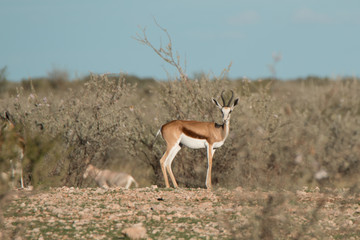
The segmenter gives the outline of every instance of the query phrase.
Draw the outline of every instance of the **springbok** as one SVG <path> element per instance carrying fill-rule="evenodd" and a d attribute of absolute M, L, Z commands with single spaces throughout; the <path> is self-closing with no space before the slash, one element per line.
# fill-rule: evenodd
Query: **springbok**
<path fill-rule="evenodd" d="M 24 156 L 25 148 L 25 142 L 23 137 L 21 137 L 19 133 L 15 130 L 15 126 L 13 122 L 10 114 L 6 111 L 3 116 L 0 116 L 1 121 L 0 144 L 0 154 L 4 154 L 6 156 L 10 156 L 10 161 L 9 159 L 11 171 L 11 181 L 12 187 L 16 187 L 16 176 L 20 175 L 20 180 L 21 188 L 24 188 L 22 164 Z M 15 158 L 15 161 L 12 159 Z"/>
<path fill-rule="evenodd" d="M 206 180 L 206 185 L 207 189 L 211 189 L 211 178 L 212 162 L 215 149 L 221 147 L 224 143 L 229 134 L 230 122 L 230 116 L 235 106 L 238 104 L 239 98 L 235 99 L 234 103 L 230 106 L 234 96 L 233 90 L 231 91 L 232 95 L 227 105 L 223 95 L 224 91 L 222 91 L 221 96 L 224 105 L 220 105 L 216 99 L 212 98 L 212 100 L 219 109 L 221 110 L 223 119 L 223 124 L 218 124 L 214 122 L 206 122 L 182 120 L 174 120 L 163 125 L 158 132 L 157 136 L 160 132 L 167 145 L 166 151 L 160 160 L 160 164 L 165 181 L 166 188 L 170 187 L 167 175 L 168 172 L 175 188 L 179 186 L 177 183 L 171 168 L 171 165 L 176 155 L 183 145 L 193 149 L 207 148 L 207 154 L 208 166 Z"/>
<path fill-rule="evenodd" d="M 127 190 L 133 182 L 134 183 L 136 188 L 137 186 L 138 188 L 138 184 L 132 176 L 128 174 L 119 172 L 115 172 L 105 169 L 106 170 L 101 170 L 97 168 L 91 164 L 89 164 L 86 169 L 83 175 L 84 180 L 85 179 L 89 176 L 90 178 L 94 179 L 98 186 L 102 188 L 107 189 L 110 187 L 125 187 Z"/>

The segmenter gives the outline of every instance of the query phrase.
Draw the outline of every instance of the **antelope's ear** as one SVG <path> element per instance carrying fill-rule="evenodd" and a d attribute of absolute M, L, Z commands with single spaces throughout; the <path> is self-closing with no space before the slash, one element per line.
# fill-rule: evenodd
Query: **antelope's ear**
<path fill-rule="evenodd" d="M 222 107 L 218 102 L 216 99 L 212 98 L 212 100 L 218 108 L 222 109 Z"/>
<path fill-rule="evenodd" d="M 238 104 L 239 98 L 236 98 L 234 101 L 232 108 L 233 108 Z"/>

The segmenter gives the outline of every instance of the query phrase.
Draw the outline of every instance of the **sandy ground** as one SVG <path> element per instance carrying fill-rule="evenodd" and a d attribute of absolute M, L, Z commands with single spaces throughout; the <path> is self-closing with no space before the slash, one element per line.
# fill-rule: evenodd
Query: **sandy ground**
<path fill-rule="evenodd" d="M 294 192 L 281 191 L 277 192 L 252 190 L 245 190 L 240 187 L 231 190 L 225 189 L 218 189 L 211 191 L 204 189 L 163 189 L 153 186 L 148 188 L 126 189 L 75 188 L 71 187 L 53 188 L 41 191 L 19 190 L 12 193 L 7 199 L 2 212 L 2 224 L 0 239 L 135 239 L 139 238 L 152 239 L 360 239 L 360 197 L 342 189 L 324 192 L 319 189 L 305 189 Z"/>

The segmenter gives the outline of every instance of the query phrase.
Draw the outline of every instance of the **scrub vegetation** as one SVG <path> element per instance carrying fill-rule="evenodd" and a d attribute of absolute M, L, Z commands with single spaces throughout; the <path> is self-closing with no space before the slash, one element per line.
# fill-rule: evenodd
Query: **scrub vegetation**
<path fill-rule="evenodd" d="M 165 143 L 160 136 L 155 138 L 157 132 L 164 123 L 174 119 L 188 119 L 221 122 L 221 114 L 211 101 L 212 97 L 219 98 L 222 90 L 233 90 L 240 101 L 232 116 L 229 136 L 224 145 L 215 152 L 213 178 L 214 184 L 224 187 L 244 186 L 253 187 L 269 187 L 296 188 L 297 186 L 325 184 L 329 186 L 350 185 L 357 182 L 356 174 L 359 170 L 360 142 L 360 98 L 359 94 L 360 84 L 358 79 L 320 79 L 310 77 L 302 80 L 280 81 L 271 79 L 251 81 L 247 79 L 231 80 L 224 78 L 211 79 L 207 76 L 201 75 L 194 79 L 168 81 L 142 80 L 132 76 L 94 75 L 78 81 L 63 81 L 56 87 L 49 87 L 52 79 L 24 81 L 1 95 L 1 110 L 10 112 L 15 122 L 16 128 L 25 139 L 26 145 L 24 168 L 25 184 L 37 187 L 60 186 L 71 186 L 80 187 L 89 185 L 81 178 L 87 157 L 96 166 L 129 172 L 144 186 L 155 184 L 162 186 L 163 182 L 159 161 L 165 149 Z M 206 171 L 206 151 L 183 148 L 176 157 L 173 164 L 173 171 L 182 187 L 204 187 Z M 7 166 L 6 159 L 2 157 L 0 162 Z"/>
<path fill-rule="evenodd" d="M 167 47 L 154 48 L 147 39 L 145 31 L 136 39 L 153 49 L 167 62 L 176 67 L 181 77 L 162 81 L 118 74 L 91 75 L 85 78 L 69 81 L 66 72 L 55 70 L 46 78 L 30 79 L 16 83 L 6 80 L 6 67 L 0 71 L 0 109 L 3 114 L 6 110 L 13 117 L 17 132 L 25 138 L 26 146 L 23 167 L 25 186 L 33 185 L 36 191 L 25 198 L 23 193 L 11 190 L 7 178 L 1 178 L 0 195 L 2 213 L 0 217 L 1 227 L 8 229 L 3 234 L 10 238 L 19 234 L 32 238 L 53 238 L 44 232 L 56 232 L 55 238 L 86 236 L 91 238 L 92 234 L 106 238 L 118 237 L 122 229 L 131 223 L 142 222 L 148 232 L 148 236 L 157 239 L 203 237 L 221 238 L 286 239 L 320 238 L 359 239 L 359 230 L 352 226 L 359 225 L 360 115 L 360 81 L 356 78 L 338 78 L 334 79 L 313 77 L 283 81 L 274 78 L 264 79 L 227 79 L 230 66 L 218 76 L 198 74 L 188 78 L 181 66 L 179 56 L 174 56 L 171 41 Z M 214 192 L 193 188 L 204 188 L 207 164 L 205 150 L 182 149 L 177 155 L 171 167 L 182 190 L 165 190 L 159 161 L 165 149 L 165 142 L 155 134 L 163 124 L 174 119 L 183 119 L 221 122 L 221 114 L 211 101 L 212 97 L 218 98 L 223 90 L 233 90 L 235 96 L 240 98 L 237 108 L 232 115 L 229 136 L 225 143 L 214 155 L 212 177 Z M 136 217 L 129 216 L 126 221 L 116 216 L 120 212 L 108 209 L 111 203 L 106 200 L 87 201 L 88 187 L 95 187 L 93 183 L 82 178 L 88 160 L 96 167 L 130 173 L 142 187 L 138 190 L 118 190 L 101 192 L 101 197 L 115 196 L 111 201 L 118 201 L 118 211 L 127 211 L 122 202 L 129 194 L 133 194 L 130 209 L 135 212 Z M 73 210 L 75 215 L 51 212 L 52 202 L 36 202 L 36 196 L 57 194 L 55 190 L 65 186 L 77 190 L 67 193 L 65 197 L 76 198 L 85 194 L 82 201 Z M 2 136 L 2 140 L 8 144 L 1 144 L 0 163 L 1 172 L 9 172 L 9 141 Z M 96 223 L 82 223 L 76 211 L 85 211 L 87 207 L 99 209 L 91 213 Z M 183 209 L 206 206 L 211 207 L 211 211 L 195 212 L 193 216 Z M 44 220 L 13 220 L 17 216 L 28 216 L 42 214 Z M 166 195 L 165 208 L 158 207 L 157 214 L 147 212 L 162 201 L 162 195 Z M 101 220 L 104 215 L 114 220 L 106 223 Z M 87 227 L 78 232 L 76 222 Z M 326 222 L 326 211 L 334 215 Z M 197 226 L 198 231 L 191 233 L 190 226 Z M 47 224 L 49 215 L 53 217 L 53 224 Z M 152 196 L 146 204 L 146 191 Z M 146 188 L 156 184 L 160 189 Z M 210 226 L 212 230 L 202 231 L 206 226 Z M 160 195 L 155 200 L 154 193 Z M 339 217 L 348 214 L 346 219 Z"/>

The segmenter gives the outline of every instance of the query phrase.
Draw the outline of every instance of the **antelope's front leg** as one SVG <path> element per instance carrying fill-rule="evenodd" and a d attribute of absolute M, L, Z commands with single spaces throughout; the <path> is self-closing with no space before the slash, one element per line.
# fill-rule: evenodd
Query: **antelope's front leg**
<path fill-rule="evenodd" d="M 207 148 L 208 167 L 207 172 L 206 181 L 206 185 L 207 189 L 211 190 L 212 186 L 211 181 L 212 163 L 213 154 L 214 152 L 212 144 L 211 146 L 210 144 Z"/>

